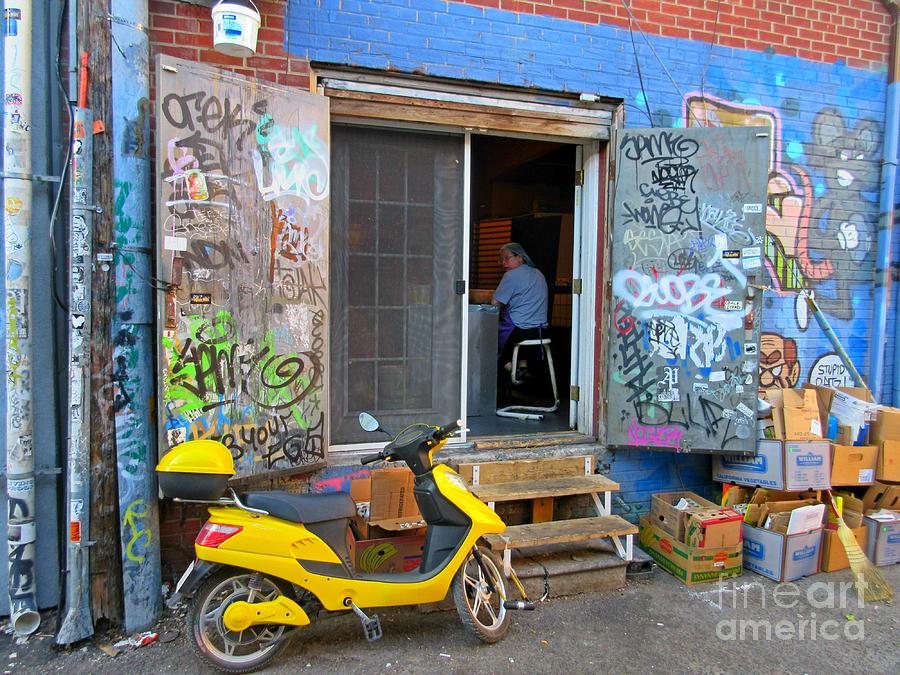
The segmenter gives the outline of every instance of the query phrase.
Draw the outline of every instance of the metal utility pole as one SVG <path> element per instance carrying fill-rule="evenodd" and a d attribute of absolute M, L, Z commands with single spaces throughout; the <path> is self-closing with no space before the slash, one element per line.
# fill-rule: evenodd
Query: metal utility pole
<path fill-rule="evenodd" d="M 68 404 L 69 430 L 67 459 L 68 475 L 67 489 L 68 529 L 66 564 L 65 614 L 56 639 L 58 644 L 71 644 L 93 635 L 90 607 L 89 560 L 90 472 L 89 467 L 90 416 L 91 286 L 92 272 L 91 239 L 93 227 L 93 112 L 87 108 L 88 56 L 86 52 L 82 54 L 81 77 L 78 105 L 74 110 L 74 130 L 72 144 L 72 177 L 69 252 L 68 336 L 69 350 Z"/>
<path fill-rule="evenodd" d="M 32 185 L 31 90 L 32 72 L 32 0 L 23 0 L 16 3 L 7 3 L 4 13 L 4 103 L 3 191 L 5 200 L 4 239 L 6 243 L 6 295 L 4 299 L 6 372 L 5 382 L 7 407 L 6 436 L 7 459 L 6 464 L 8 519 L 7 529 L 10 620 L 16 634 L 27 635 L 36 631 L 40 623 L 36 600 L 35 543 L 36 538 L 33 430 L 31 273 Z"/>
<path fill-rule="evenodd" d="M 150 126 L 148 9 L 146 0 L 111 0 L 112 60 L 112 107 L 116 112 L 112 122 L 113 154 L 116 304 L 112 328 L 114 338 L 113 367 L 116 442 L 118 461 L 118 492 L 125 628 L 127 632 L 141 631 L 154 624 L 162 605 L 157 488 L 155 478 L 155 424 L 152 412 L 154 391 L 153 357 L 154 349 L 152 290 L 150 188 L 152 184 L 149 157 Z"/>

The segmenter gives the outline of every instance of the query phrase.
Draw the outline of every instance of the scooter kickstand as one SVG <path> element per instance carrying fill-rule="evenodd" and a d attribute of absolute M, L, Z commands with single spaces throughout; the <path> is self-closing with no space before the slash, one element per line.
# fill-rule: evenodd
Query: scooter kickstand
<path fill-rule="evenodd" d="M 374 614 L 370 617 L 363 612 L 356 604 L 350 601 L 350 606 L 361 622 L 366 640 L 370 642 L 376 641 L 382 637 L 383 633 L 378 616 Z"/>

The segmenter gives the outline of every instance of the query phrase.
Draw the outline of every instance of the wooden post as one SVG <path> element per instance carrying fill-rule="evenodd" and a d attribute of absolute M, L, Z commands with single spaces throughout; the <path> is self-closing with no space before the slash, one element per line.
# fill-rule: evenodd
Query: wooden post
<path fill-rule="evenodd" d="M 119 536 L 117 478 L 117 461 L 114 410 L 112 323 L 115 302 L 114 289 L 115 274 L 110 244 L 113 240 L 113 208 L 112 149 L 109 131 L 94 134 L 94 167 L 93 178 L 94 204 L 101 209 L 94 217 L 93 247 L 91 379 L 92 384 L 91 419 L 91 493 L 90 532 L 93 543 L 90 550 L 91 606 L 94 623 L 104 619 L 121 625 L 123 609 L 121 557 L 119 551 Z M 89 107 L 94 110 L 96 120 L 111 126 L 111 46 L 108 0 L 83 0 L 79 28 L 79 47 L 90 54 Z"/>

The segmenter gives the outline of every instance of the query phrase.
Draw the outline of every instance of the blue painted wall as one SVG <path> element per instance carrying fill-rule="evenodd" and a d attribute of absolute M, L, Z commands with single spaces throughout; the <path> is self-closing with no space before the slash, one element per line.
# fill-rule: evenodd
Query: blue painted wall
<path fill-rule="evenodd" d="M 623 29 L 432 0 L 289 0 L 285 23 L 285 50 L 316 61 L 569 92 L 590 92 L 624 100 L 627 127 L 679 127 L 695 123 L 692 116 L 718 124 L 767 123 L 774 133 L 770 170 L 770 207 L 766 258 L 772 285 L 789 291 L 812 289 L 860 371 L 865 373 L 869 359 L 878 191 L 887 72 L 856 69 L 843 63 L 827 64 L 766 52 L 713 46 L 705 42 L 634 34 Z M 846 380 L 816 322 L 797 309 L 796 295 L 767 293 L 764 307 L 762 357 L 789 356 L 781 362 L 773 361 L 767 376 L 778 386 L 796 386 L 807 381 L 838 384 Z M 691 486 L 710 493 L 709 458 L 621 451 L 601 459 L 622 486 L 622 499 L 633 514 L 646 507 L 649 493 Z M 885 382 L 888 397 L 893 370 L 894 308 L 889 313 Z M 340 475 L 345 469 L 334 468 L 322 478 Z"/>

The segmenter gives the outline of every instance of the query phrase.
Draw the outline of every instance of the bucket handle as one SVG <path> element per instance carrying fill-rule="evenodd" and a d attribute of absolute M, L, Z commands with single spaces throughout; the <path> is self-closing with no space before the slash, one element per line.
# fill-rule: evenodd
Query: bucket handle
<path fill-rule="evenodd" d="M 261 18 L 262 16 L 257 6 L 253 0 L 247 0 L 253 7 L 253 8 L 260 17 Z M 219 0 L 213 9 L 217 8 L 220 5 L 226 2 L 234 2 L 234 0 Z"/>

